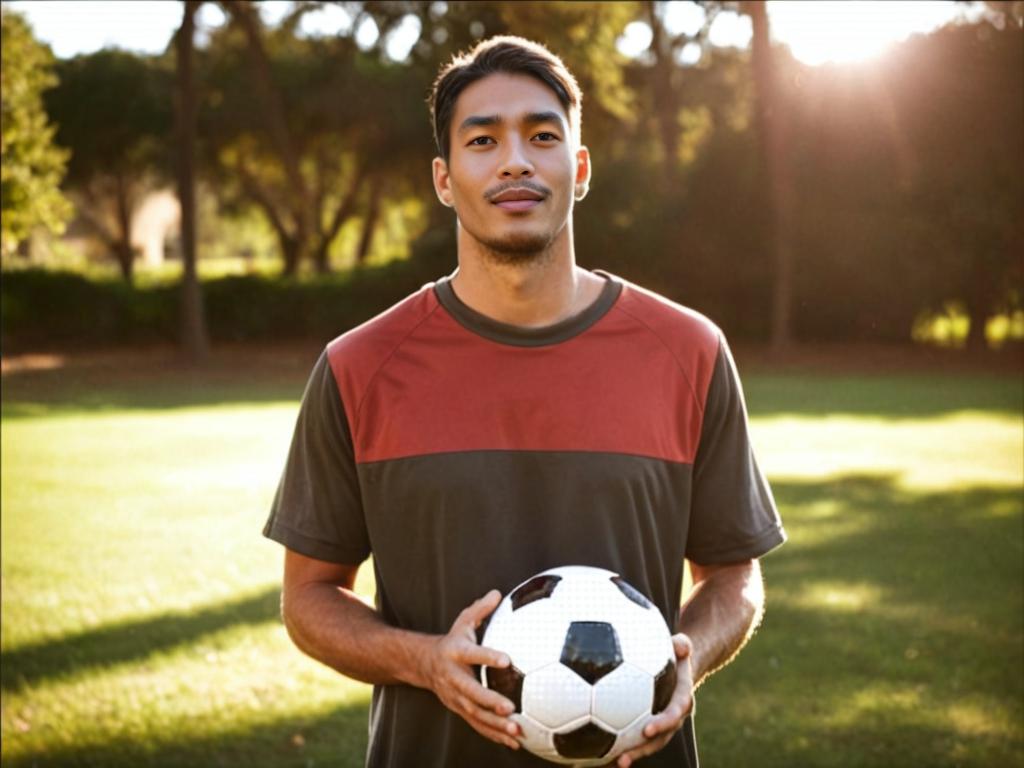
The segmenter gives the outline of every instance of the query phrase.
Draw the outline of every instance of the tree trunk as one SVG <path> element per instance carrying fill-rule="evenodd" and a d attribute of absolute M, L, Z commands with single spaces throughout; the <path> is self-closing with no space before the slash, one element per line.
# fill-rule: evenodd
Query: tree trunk
<path fill-rule="evenodd" d="M 647 0 L 646 7 L 647 20 L 652 32 L 651 50 L 654 56 L 654 64 L 652 70 L 655 117 L 664 154 L 665 167 L 669 171 L 662 177 L 666 184 L 671 185 L 674 181 L 678 161 L 679 135 L 677 93 L 672 81 L 676 66 L 667 32 L 652 0 Z"/>
<path fill-rule="evenodd" d="M 194 160 L 196 125 L 196 96 L 193 72 L 194 17 L 200 2 L 196 0 L 185 0 L 183 18 L 176 40 L 177 70 L 178 192 L 181 211 L 181 238 L 183 269 L 181 291 L 180 342 L 183 352 L 190 361 L 201 362 L 209 356 L 209 344 L 204 318 L 201 288 L 197 274 Z"/>
<path fill-rule="evenodd" d="M 966 286 L 966 309 L 969 320 L 968 334 L 966 340 L 966 348 L 972 352 L 980 352 L 987 349 L 986 326 L 989 315 L 996 303 L 998 279 L 994 273 L 995 265 L 992 259 L 986 259 L 984 253 L 975 252 L 970 254 L 970 263 L 968 275 L 969 282 Z M 985 248 L 985 244 L 976 247 Z"/>
<path fill-rule="evenodd" d="M 245 2 L 223 3 L 225 9 L 240 24 L 247 41 L 247 49 L 253 75 L 252 81 L 268 135 L 277 152 L 292 199 L 288 205 L 296 225 L 294 234 L 300 243 L 296 250 L 297 258 L 302 252 L 312 251 L 311 240 L 315 235 L 316 227 L 313 221 L 314 208 L 310 192 L 301 171 L 301 159 L 288 128 L 285 102 L 273 78 L 270 61 L 262 41 L 262 29 L 256 4 Z M 297 267 L 297 263 L 288 268 L 286 253 L 286 274 L 293 274 Z"/>
<path fill-rule="evenodd" d="M 382 188 L 380 177 L 374 176 L 370 186 L 368 208 L 364 220 L 359 244 L 356 255 L 356 266 L 360 268 L 364 265 L 369 254 L 374 234 L 379 219 Z"/>
<path fill-rule="evenodd" d="M 133 282 L 134 253 L 131 243 L 131 202 L 127 183 L 122 175 L 118 174 L 115 178 L 116 184 L 115 190 L 116 194 L 116 219 L 117 233 L 114 244 L 115 256 L 118 262 L 122 276 L 129 285 Z"/>
<path fill-rule="evenodd" d="M 122 277 L 130 286 L 133 282 L 134 252 L 129 241 L 122 239 L 118 239 L 114 246 L 115 254 Z"/>
<path fill-rule="evenodd" d="M 284 261 L 283 275 L 290 277 L 296 275 L 298 270 L 301 252 L 301 243 L 297 238 L 291 237 L 287 237 L 279 232 L 279 242 Z"/>
<path fill-rule="evenodd" d="M 777 351 L 792 345 L 793 262 L 792 227 L 794 200 L 793 183 L 788 154 L 788 142 L 785 105 L 780 103 L 775 68 L 771 50 L 769 24 L 765 4 L 762 0 L 745 0 L 742 9 L 751 17 L 753 30 L 752 47 L 752 62 L 757 104 L 756 115 L 764 181 L 764 192 L 769 215 L 768 250 L 774 269 L 772 297 L 771 344 Z"/>

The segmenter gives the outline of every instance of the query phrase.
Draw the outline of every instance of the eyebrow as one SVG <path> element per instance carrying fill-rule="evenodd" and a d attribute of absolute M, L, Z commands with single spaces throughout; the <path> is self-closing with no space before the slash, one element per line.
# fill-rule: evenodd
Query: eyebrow
<path fill-rule="evenodd" d="M 505 120 L 499 115 L 481 115 L 479 116 L 469 116 L 462 122 L 457 130 L 460 134 L 472 128 L 479 127 L 489 127 L 503 124 Z M 533 125 L 545 123 L 557 123 L 561 129 L 566 130 L 562 116 L 553 111 L 527 112 L 522 118 L 522 122 L 527 125 Z"/>

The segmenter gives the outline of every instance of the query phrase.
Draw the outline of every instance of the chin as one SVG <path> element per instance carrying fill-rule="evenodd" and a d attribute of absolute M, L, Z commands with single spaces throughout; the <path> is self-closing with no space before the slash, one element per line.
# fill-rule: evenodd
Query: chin
<path fill-rule="evenodd" d="M 500 237 L 476 238 L 493 259 L 501 263 L 512 264 L 519 264 L 542 260 L 549 255 L 550 248 L 558 233 L 542 232 L 528 232 L 520 231 L 510 233 Z"/>

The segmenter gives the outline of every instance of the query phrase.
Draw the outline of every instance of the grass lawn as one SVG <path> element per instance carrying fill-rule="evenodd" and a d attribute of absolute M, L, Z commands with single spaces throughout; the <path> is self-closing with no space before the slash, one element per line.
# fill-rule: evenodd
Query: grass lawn
<path fill-rule="evenodd" d="M 369 689 L 322 668 L 293 649 L 277 617 L 281 551 L 259 535 L 283 460 L 303 382 L 316 353 L 252 357 L 236 350 L 204 372 L 176 369 L 159 356 L 5 373 L 3 381 L 2 461 L 2 757 L 5 766 L 362 766 Z M 697 722 L 703 761 L 710 766 L 1024 766 L 1024 431 L 1020 376 L 775 373 L 760 370 L 745 377 L 755 441 L 791 537 L 788 545 L 765 560 L 769 607 L 764 625 L 744 654 L 700 690 Z M 362 568 L 359 589 L 372 593 L 370 568 Z"/>

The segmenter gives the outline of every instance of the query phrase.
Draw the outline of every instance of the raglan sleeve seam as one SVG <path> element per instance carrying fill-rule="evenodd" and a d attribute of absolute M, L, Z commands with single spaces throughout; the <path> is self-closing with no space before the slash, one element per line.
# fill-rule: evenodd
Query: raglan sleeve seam
<path fill-rule="evenodd" d="M 355 446 L 355 437 L 359 430 L 359 423 L 363 406 L 368 398 L 369 394 L 379 375 L 397 352 L 420 326 L 433 316 L 441 304 L 436 305 L 411 327 L 391 349 L 369 377 L 355 406 L 351 427 L 351 435 Z"/>
<path fill-rule="evenodd" d="M 681 362 L 678 357 L 669 345 L 658 332 L 653 329 L 649 324 L 629 311 L 617 305 L 616 309 L 646 329 L 665 349 L 670 356 L 686 382 L 689 390 L 703 422 L 704 414 L 705 410 L 704 405 L 697 393 L 692 379 Z"/>

